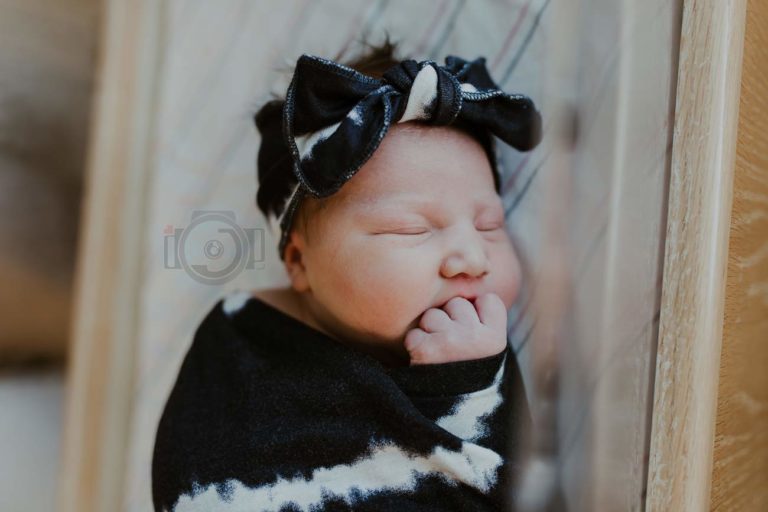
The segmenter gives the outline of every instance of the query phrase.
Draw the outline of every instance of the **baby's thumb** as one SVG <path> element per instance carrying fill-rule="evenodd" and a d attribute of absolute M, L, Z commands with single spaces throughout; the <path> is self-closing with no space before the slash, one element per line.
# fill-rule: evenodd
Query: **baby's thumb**
<path fill-rule="evenodd" d="M 496 293 L 487 293 L 475 299 L 475 306 L 481 323 L 487 326 L 502 332 L 506 332 L 507 318 L 507 310 L 501 298 Z"/>

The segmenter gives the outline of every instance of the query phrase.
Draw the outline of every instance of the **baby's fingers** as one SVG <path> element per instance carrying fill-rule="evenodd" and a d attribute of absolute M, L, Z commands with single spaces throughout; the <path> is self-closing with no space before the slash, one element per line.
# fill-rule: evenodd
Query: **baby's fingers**
<path fill-rule="evenodd" d="M 439 351 L 440 347 L 434 343 L 429 341 L 430 334 L 418 328 L 409 330 L 404 340 L 404 345 L 409 354 L 411 366 L 415 365 L 430 364 L 441 362 L 443 361 L 442 356 Z"/>
<path fill-rule="evenodd" d="M 503 302 L 499 296 L 494 293 L 488 293 L 478 297 L 475 301 L 475 306 L 481 323 L 495 330 L 506 332 L 507 316 L 507 311 Z"/>
<path fill-rule="evenodd" d="M 411 354 L 417 350 L 427 339 L 428 335 L 425 331 L 420 328 L 415 328 L 408 331 L 404 339 L 403 344 L 405 349 Z"/>
<path fill-rule="evenodd" d="M 451 320 L 458 322 L 468 323 L 479 320 L 475 308 L 469 300 L 459 296 L 451 298 L 443 307 L 443 310 L 448 314 Z"/>
<path fill-rule="evenodd" d="M 431 308 L 422 314 L 419 325 L 420 328 L 429 333 L 448 330 L 451 326 L 451 319 L 446 312 L 441 309 L 435 308 Z"/>

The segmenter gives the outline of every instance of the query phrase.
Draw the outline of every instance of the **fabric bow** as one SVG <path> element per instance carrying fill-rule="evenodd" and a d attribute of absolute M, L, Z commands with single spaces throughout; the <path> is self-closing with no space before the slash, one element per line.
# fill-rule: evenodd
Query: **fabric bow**
<path fill-rule="evenodd" d="M 300 184 L 316 197 L 324 197 L 335 193 L 371 157 L 392 124 L 415 120 L 434 125 L 448 125 L 460 119 L 487 130 L 509 145 L 521 151 L 529 150 L 537 145 L 541 137 L 541 117 L 531 100 L 523 94 L 510 94 L 498 89 L 486 69 L 484 56 L 470 62 L 455 56 L 447 56 L 443 67 L 430 60 L 418 62 L 411 59 L 405 60 L 387 70 L 381 79 L 373 78 L 341 64 L 316 56 L 304 54 L 298 60 L 283 106 L 283 134 L 293 159 L 293 170 Z"/>

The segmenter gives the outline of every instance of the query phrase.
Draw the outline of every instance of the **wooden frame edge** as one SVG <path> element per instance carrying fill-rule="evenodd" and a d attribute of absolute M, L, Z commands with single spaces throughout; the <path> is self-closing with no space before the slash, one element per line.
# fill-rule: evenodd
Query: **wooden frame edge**
<path fill-rule="evenodd" d="M 147 194 L 153 150 L 156 101 L 162 52 L 161 41 L 165 3 L 146 0 L 131 2 L 108 0 L 103 4 L 96 90 L 90 132 L 84 202 L 82 210 L 75 285 L 75 296 L 68 360 L 62 450 L 58 484 L 57 510 L 69 512 L 121 510 L 133 396 L 133 376 L 139 313 Z"/>
<path fill-rule="evenodd" d="M 664 264 L 659 337 L 656 365 L 646 511 L 705 510 L 709 504 L 725 292 L 725 283 L 732 196 L 746 4 L 746 0 L 685 0 L 682 21 Z"/>

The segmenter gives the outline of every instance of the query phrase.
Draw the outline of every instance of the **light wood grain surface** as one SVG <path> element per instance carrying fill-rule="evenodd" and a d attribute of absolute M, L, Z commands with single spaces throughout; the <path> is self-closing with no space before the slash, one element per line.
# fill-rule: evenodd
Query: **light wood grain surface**
<path fill-rule="evenodd" d="M 768 4 L 763 0 L 748 0 L 741 90 L 726 288 L 726 297 L 715 434 L 711 500 L 711 509 L 719 511 L 768 511 L 768 389 Z"/>
<path fill-rule="evenodd" d="M 684 2 L 672 158 L 658 351 L 656 365 L 647 511 L 702 511 L 708 508 L 725 293 L 725 282 L 735 154 L 741 62 L 746 1 L 690 0 Z"/>

